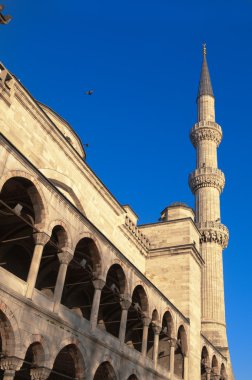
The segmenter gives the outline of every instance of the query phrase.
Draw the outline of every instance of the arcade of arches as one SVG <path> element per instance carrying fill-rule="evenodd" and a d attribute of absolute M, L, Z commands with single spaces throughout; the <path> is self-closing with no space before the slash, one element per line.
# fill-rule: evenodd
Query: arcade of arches
<path fill-rule="evenodd" d="M 172 314 L 167 310 L 160 320 L 157 310 L 151 311 L 146 291 L 142 285 L 136 285 L 130 295 L 124 269 L 118 264 L 112 264 L 108 270 L 105 277 L 101 277 L 101 265 L 102 257 L 94 240 L 89 237 L 82 237 L 72 252 L 69 246 L 69 238 L 66 229 L 61 225 L 53 226 L 50 236 L 37 228 L 43 221 L 44 212 L 42 200 L 34 184 L 27 179 L 19 177 L 15 177 L 8 180 L 3 186 L 0 197 L 0 264 L 1 268 L 27 283 L 26 297 L 31 300 L 35 289 L 53 302 L 53 310 L 57 313 L 61 304 L 90 323 L 91 330 L 98 328 L 118 339 L 123 344 L 140 352 L 142 356 L 153 360 L 153 368 L 160 366 L 173 374 L 176 379 L 188 379 L 187 335 L 184 326 L 180 325 L 176 331 Z M 1 311 L 0 316 L 0 341 L 1 363 L 0 379 L 9 380 L 39 380 L 86 379 L 85 359 L 76 345 L 68 344 L 57 353 L 50 369 L 45 366 L 45 352 L 42 344 L 36 341 L 30 344 L 23 358 L 13 355 L 14 336 L 7 318 Z M 113 366 L 106 360 L 100 364 L 94 374 L 93 380 L 116 380 L 117 376 Z M 206 364 L 201 367 L 202 379 L 211 380 L 216 374 L 218 367 L 213 357 L 211 368 Z M 225 369 L 222 364 L 219 379 L 226 379 Z M 202 351 L 202 363 L 208 363 L 206 351 Z M 126 380 L 138 380 L 137 376 L 133 374 Z"/>

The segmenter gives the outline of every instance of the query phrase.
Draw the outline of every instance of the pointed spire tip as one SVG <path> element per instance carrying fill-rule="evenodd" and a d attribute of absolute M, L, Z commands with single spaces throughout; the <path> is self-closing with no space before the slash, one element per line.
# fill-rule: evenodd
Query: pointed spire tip
<path fill-rule="evenodd" d="M 207 50 L 206 49 L 206 43 L 204 42 L 202 46 L 203 46 L 203 51 L 202 49 L 203 53 L 203 57 L 206 57 Z"/>

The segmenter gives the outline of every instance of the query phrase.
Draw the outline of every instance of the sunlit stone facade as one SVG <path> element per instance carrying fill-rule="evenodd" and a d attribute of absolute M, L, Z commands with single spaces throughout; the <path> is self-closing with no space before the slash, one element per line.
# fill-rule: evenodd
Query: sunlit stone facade
<path fill-rule="evenodd" d="M 196 197 L 196 218 L 193 210 L 185 204 L 174 203 L 163 211 L 159 222 L 137 226 L 137 216 L 131 208 L 120 204 L 85 162 L 85 152 L 79 138 L 68 123 L 48 107 L 36 101 L 26 89 L 4 66 L 0 65 L 0 326 L 0 379 L 58 380 L 62 379 L 95 380 L 152 380 L 156 379 L 185 380 L 233 380 L 232 371 L 226 337 L 222 264 L 222 250 L 228 243 L 228 230 L 220 223 L 219 194 L 224 186 L 224 175 L 217 167 L 216 149 L 221 139 L 221 128 L 215 123 L 213 94 L 198 94 L 199 121 L 191 131 L 191 139 L 197 151 L 197 167 L 190 177 L 190 186 Z"/>

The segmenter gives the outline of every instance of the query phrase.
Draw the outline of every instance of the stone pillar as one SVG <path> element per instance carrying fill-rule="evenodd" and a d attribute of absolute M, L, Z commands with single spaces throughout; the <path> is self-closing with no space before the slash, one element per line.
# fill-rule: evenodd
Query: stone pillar
<path fill-rule="evenodd" d="M 47 380 L 50 375 L 51 371 L 52 370 L 45 367 L 40 367 L 36 368 L 32 368 L 30 371 L 31 380 Z"/>
<path fill-rule="evenodd" d="M 188 356 L 184 355 L 184 380 L 188 380 L 189 379 L 188 375 L 189 377 L 188 370 Z"/>
<path fill-rule="evenodd" d="M 54 292 L 54 305 L 53 310 L 56 314 L 58 311 L 61 300 L 63 290 L 64 286 L 67 269 L 68 265 L 72 259 L 73 257 L 73 252 L 68 249 L 63 249 L 58 255 L 58 257 L 60 264 L 58 275 Z"/>
<path fill-rule="evenodd" d="M 44 247 L 49 240 L 50 238 L 46 233 L 42 232 L 37 232 L 33 234 L 33 235 L 35 242 L 35 246 L 31 263 L 28 275 L 27 282 L 27 286 L 26 297 L 28 298 L 32 298 L 33 291 L 35 286 L 38 273 L 42 255 Z"/>
<path fill-rule="evenodd" d="M 211 380 L 211 368 L 208 368 L 207 366 L 206 371 L 206 380 Z"/>
<path fill-rule="evenodd" d="M 122 309 L 120 325 L 119 338 L 120 343 L 123 344 L 124 344 L 125 340 L 125 336 L 127 323 L 128 310 L 131 305 L 132 301 L 131 297 L 128 295 L 121 295 L 121 305 Z"/>
<path fill-rule="evenodd" d="M 100 302 L 101 294 L 101 292 L 105 284 L 105 281 L 101 279 L 96 279 L 92 281 L 95 289 L 92 306 L 90 322 L 92 332 L 95 328 L 96 328 L 97 324 L 98 315 Z"/>
<path fill-rule="evenodd" d="M 142 346 L 141 351 L 143 356 L 146 356 L 147 352 L 147 346 L 148 334 L 148 330 L 151 320 L 150 318 L 146 317 L 145 316 L 142 320 L 143 324 L 143 329 L 142 342 Z"/>
<path fill-rule="evenodd" d="M 153 354 L 154 369 L 155 367 L 156 369 L 158 362 L 159 344 L 159 335 L 161 331 L 162 327 L 155 325 L 153 326 L 154 336 Z"/>
<path fill-rule="evenodd" d="M 176 339 L 171 339 L 170 348 L 170 361 L 169 365 L 170 373 L 170 379 L 172 380 L 174 375 L 174 367 L 175 351 L 176 343 Z"/>
<path fill-rule="evenodd" d="M 4 375 L 3 380 L 13 380 L 15 376 L 16 371 L 18 371 L 21 367 L 23 363 L 23 360 L 20 359 L 13 356 L 14 357 L 9 357 L 1 358 L 0 363 L 0 367 L 3 371 L 4 369 Z"/>

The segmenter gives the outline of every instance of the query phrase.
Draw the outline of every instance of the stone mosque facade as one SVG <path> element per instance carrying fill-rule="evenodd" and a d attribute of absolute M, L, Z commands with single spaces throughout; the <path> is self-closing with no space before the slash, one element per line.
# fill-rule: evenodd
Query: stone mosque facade
<path fill-rule="evenodd" d="M 9 380 L 162 380 L 234 380 L 226 333 L 222 250 L 227 247 L 229 235 L 227 227 L 221 223 L 220 208 L 220 194 L 224 188 L 225 178 L 217 163 L 217 150 L 222 138 L 222 130 L 215 120 L 215 102 L 204 47 L 202 68 L 197 99 L 198 118 L 189 135 L 196 152 L 196 169 L 189 175 L 189 185 L 195 197 L 195 210 L 182 203 L 174 203 L 164 209 L 158 222 L 137 225 L 137 216 L 129 205 L 121 205 L 86 163 L 83 145 L 71 126 L 60 116 L 47 106 L 35 100 L 29 92 L 4 65 L 0 64 L 0 324 L 0 379 Z"/>

